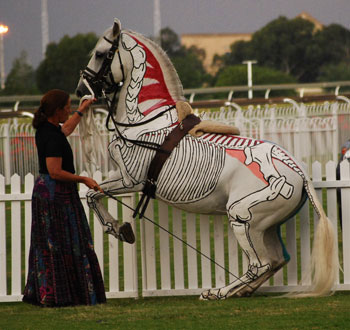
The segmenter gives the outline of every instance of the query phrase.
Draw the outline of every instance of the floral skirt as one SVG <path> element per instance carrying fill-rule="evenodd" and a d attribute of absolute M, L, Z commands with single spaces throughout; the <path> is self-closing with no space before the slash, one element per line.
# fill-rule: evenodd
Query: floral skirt
<path fill-rule="evenodd" d="M 42 174 L 36 180 L 32 197 L 32 217 L 31 240 L 29 259 L 29 268 L 27 281 L 24 291 L 23 301 L 37 305 L 48 306 L 92 305 L 105 302 L 106 298 L 102 276 L 98 261 L 93 246 L 92 238 L 83 207 L 81 203 L 75 183 L 54 181 L 48 175 Z"/>

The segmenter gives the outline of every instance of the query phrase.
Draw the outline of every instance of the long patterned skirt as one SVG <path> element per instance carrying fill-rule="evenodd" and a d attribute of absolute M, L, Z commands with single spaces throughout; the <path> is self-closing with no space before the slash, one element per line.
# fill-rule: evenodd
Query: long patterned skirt
<path fill-rule="evenodd" d="M 29 269 L 27 281 L 22 301 L 42 306 L 49 306 L 92 305 L 98 303 L 102 303 L 106 301 L 104 286 L 99 264 L 93 246 L 91 234 L 83 207 L 81 203 L 75 183 L 63 182 L 53 180 L 47 175 L 41 174 L 36 180 L 32 197 L 32 218 L 31 243 L 29 257 Z"/>

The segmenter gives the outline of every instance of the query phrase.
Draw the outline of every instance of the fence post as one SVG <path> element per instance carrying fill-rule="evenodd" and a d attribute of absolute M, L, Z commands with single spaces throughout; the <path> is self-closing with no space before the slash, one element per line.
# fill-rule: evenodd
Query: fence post
<path fill-rule="evenodd" d="M 5 202 L 0 200 L 0 297 L 7 295 L 7 265 L 6 238 L 6 219 L 5 206 Z M 4 176 L 0 175 L 0 194 L 5 194 L 5 180 Z"/>
<path fill-rule="evenodd" d="M 103 246 L 104 240 L 104 234 L 102 225 L 99 220 L 97 215 L 95 213 L 93 217 L 94 238 L 94 242 L 95 252 L 97 256 L 100 266 L 102 274 L 103 278 L 104 276 L 104 244 Z M 102 174 L 100 171 L 96 171 L 93 175 L 93 179 L 98 182 L 102 182 Z"/>
<path fill-rule="evenodd" d="M 350 209 L 348 205 L 350 197 L 350 188 L 341 188 L 341 194 L 342 216 L 342 229 L 343 251 L 343 264 L 344 280 L 344 284 L 350 284 L 350 243 L 348 237 L 350 230 L 350 225 L 349 221 L 344 221 L 350 219 Z M 343 160 L 340 165 L 340 177 L 342 181 L 346 181 L 350 180 L 349 161 Z"/>
<path fill-rule="evenodd" d="M 5 183 L 6 185 L 10 184 L 11 170 L 11 163 L 10 144 L 9 123 L 5 123 L 7 124 L 4 124 L 4 165 Z"/>
<path fill-rule="evenodd" d="M 339 129 L 338 120 L 339 104 L 340 103 L 336 102 L 332 104 L 332 108 L 333 128 L 333 142 L 332 146 L 333 152 L 333 161 L 336 162 L 337 162 L 338 158 L 338 149 L 340 144 L 339 141 Z"/>
<path fill-rule="evenodd" d="M 334 227 L 335 232 L 337 233 L 338 232 L 337 217 L 338 219 L 337 210 L 338 212 L 337 205 L 337 193 L 336 188 L 333 188 L 329 187 L 331 188 L 327 188 L 327 215 L 328 217 L 331 221 Z M 326 181 L 336 181 L 336 163 L 333 161 L 328 161 L 326 164 Z M 336 246 L 338 246 L 338 236 L 337 234 L 335 238 L 336 242 Z M 337 284 L 339 284 L 339 271 L 337 274 Z M 339 260 L 338 251 L 337 249 L 337 260 Z"/>
<path fill-rule="evenodd" d="M 28 200 L 24 202 L 25 214 L 25 278 L 27 277 L 28 271 L 28 267 L 29 267 L 28 263 L 30 246 L 31 232 L 32 215 L 31 212 L 31 200 Z M 33 189 L 34 183 L 34 177 L 32 174 L 28 173 L 25 177 L 25 194 L 31 194 Z"/>
<path fill-rule="evenodd" d="M 11 258 L 12 262 L 11 273 L 12 282 L 11 289 L 11 294 L 15 296 L 21 295 L 21 264 L 22 266 L 21 257 L 21 204 L 20 200 L 15 200 L 11 202 Z M 21 192 L 20 177 L 18 174 L 14 174 L 11 179 L 11 193 L 18 196 Z"/>
<path fill-rule="evenodd" d="M 137 255 L 137 244 L 130 244 L 124 243 L 123 251 L 124 253 L 124 290 L 127 292 L 134 292 L 138 297 L 138 278 Z M 135 201 L 135 195 L 131 193 L 122 197 L 125 204 L 127 204 L 122 206 L 123 221 L 131 223 L 134 231 L 136 234 L 136 226 L 135 221 L 133 217 L 133 211 L 129 209 L 126 205 L 134 209 Z"/>

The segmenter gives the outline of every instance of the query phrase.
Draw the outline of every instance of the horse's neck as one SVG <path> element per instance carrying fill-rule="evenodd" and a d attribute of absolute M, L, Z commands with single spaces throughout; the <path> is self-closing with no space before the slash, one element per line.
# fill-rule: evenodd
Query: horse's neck
<path fill-rule="evenodd" d="M 166 108 L 176 104 L 176 101 L 183 99 L 183 92 L 181 84 L 176 72 L 170 61 L 162 50 L 151 41 L 140 35 L 132 33 L 123 33 L 122 38 L 123 46 L 129 54 L 130 59 L 125 70 L 126 80 L 120 95 L 117 112 L 130 123 L 134 123 L 140 121 L 146 116 L 152 116 Z"/>

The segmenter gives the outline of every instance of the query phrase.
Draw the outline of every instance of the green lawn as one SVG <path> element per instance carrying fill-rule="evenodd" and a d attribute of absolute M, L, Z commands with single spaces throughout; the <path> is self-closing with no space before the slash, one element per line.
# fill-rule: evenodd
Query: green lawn
<path fill-rule="evenodd" d="M 280 299 L 269 296 L 258 295 L 248 298 L 234 298 L 223 301 L 199 301 L 197 297 L 174 297 L 130 299 L 111 299 L 104 305 L 85 307 L 43 308 L 20 303 L 4 303 L 0 305 L 0 329 L 47 329 L 203 329 L 341 329 L 350 329 L 350 292 L 338 292 L 334 296 L 319 298 L 292 299 L 284 298 Z"/>

